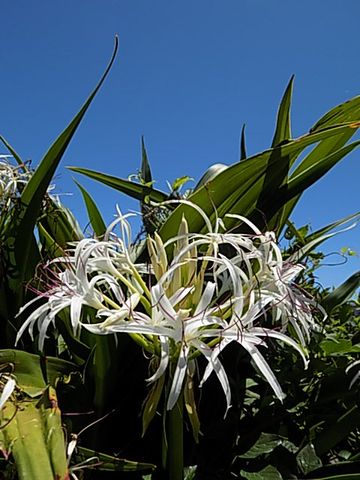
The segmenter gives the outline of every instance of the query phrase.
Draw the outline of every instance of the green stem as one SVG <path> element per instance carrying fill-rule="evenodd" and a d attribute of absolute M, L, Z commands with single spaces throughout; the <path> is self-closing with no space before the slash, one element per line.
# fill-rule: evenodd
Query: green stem
<path fill-rule="evenodd" d="M 167 448 L 167 460 L 166 464 L 167 480 L 183 480 L 184 463 L 183 452 L 183 394 L 181 394 L 176 404 L 172 410 L 168 412 L 167 424 L 166 428 L 167 432 L 167 439 L 168 443 Z"/>

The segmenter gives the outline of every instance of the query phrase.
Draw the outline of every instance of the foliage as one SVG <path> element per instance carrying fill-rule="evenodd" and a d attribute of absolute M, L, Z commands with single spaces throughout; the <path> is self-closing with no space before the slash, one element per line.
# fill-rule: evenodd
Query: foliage
<path fill-rule="evenodd" d="M 293 77 L 280 104 L 271 149 L 247 157 L 243 127 L 240 161 L 229 167 L 219 164 L 206 171 L 193 190 L 180 193 L 189 176 L 174 180 L 169 194 L 155 189 L 144 139 L 141 143 L 141 164 L 136 182 L 76 167 L 70 168 L 140 201 L 146 240 L 132 246 L 125 217 L 120 214 L 117 221 L 125 235 L 113 236 L 114 225 L 107 227 L 91 195 L 78 183 L 94 234 L 92 239 L 85 238 L 75 218 L 49 191 L 50 181 L 81 120 L 109 72 L 117 51 L 117 41 L 108 68 L 80 111 L 57 138 L 33 173 L 4 138 L 0 138 L 17 163 L 13 166 L 5 155 L 0 161 L 0 240 L 1 416 L 0 447 L 5 459 L 2 465 L 7 478 L 118 478 L 225 479 L 350 478 L 359 469 L 359 393 L 356 372 L 359 347 L 359 301 L 353 295 L 359 285 L 359 274 L 354 275 L 333 291 L 324 291 L 316 285 L 316 270 L 323 256 L 315 248 L 345 225 L 359 220 L 359 212 L 310 234 L 308 227 L 297 229 L 288 218 L 303 192 L 360 144 L 348 142 L 360 126 L 360 100 L 359 96 L 330 110 L 303 137 L 292 139 L 290 113 Z M 281 253 L 275 241 L 283 233 L 291 244 Z M 149 365 L 146 356 L 150 357 L 152 388 L 148 389 Z M 273 340 L 283 340 L 281 351 Z M 44 463 L 37 462 L 40 448 Z M 307 356 L 308 369 L 300 362 Z M 29 421 L 40 428 L 28 429 Z M 265 340 L 268 348 L 258 352 Z M 195 379 L 203 377 L 202 388 Z M 251 317 L 244 326 L 239 321 Z"/>

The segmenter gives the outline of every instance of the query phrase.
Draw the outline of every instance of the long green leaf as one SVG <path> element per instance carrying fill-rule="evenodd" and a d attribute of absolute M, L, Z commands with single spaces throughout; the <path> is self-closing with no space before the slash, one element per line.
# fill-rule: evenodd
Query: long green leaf
<path fill-rule="evenodd" d="M 359 427 L 360 423 L 360 412 L 358 406 L 356 404 L 335 422 L 333 422 L 325 428 L 321 433 L 317 435 L 313 441 L 314 446 L 316 451 L 319 456 L 323 455 L 347 437 L 351 432 Z"/>
<path fill-rule="evenodd" d="M 146 184 L 150 184 L 152 181 L 152 176 L 149 162 L 146 150 L 144 139 L 144 137 L 142 137 L 141 142 L 142 154 L 141 173 L 141 177 L 142 181 Z"/>
<path fill-rule="evenodd" d="M 306 147 L 323 140 L 349 131 L 353 127 L 346 124 L 303 136 L 288 143 L 246 159 L 227 168 L 197 190 L 188 199 L 201 207 L 211 219 L 215 219 L 216 214 L 223 218 L 226 213 L 235 213 L 249 216 L 253 211 L 263 193 L 266 175 L 273 175 L 277 184 L 281 185 L 283 179 L 286 174 L 286 169 L 292 159 L 297 157 Z M 205 227 L 203 218 L 188 205 L 180 205 L 170 216 L 160 230 L 162 238 L 167 239 L 175 235 L 183 215 L 187 218 L 190 231 L 201 232 Z M 236 220 L 227 220 L 227 228 L 236 227 Z M 273 168 L 270 172 L 268 167 L 270 160 Z M 267 188 L 270 192 L 271 183 L 269 180 Z M 285 162 L 286 168 L 282 168 Z"/>
<path fill-rule="evenodd" d="M 16 283 L 21 284 L 28 279 L 31 275 L 27 266 L 29 257 L 31 252 L 31 246 L 30 238 L 32 237 L 35 224 L 40 212 L 43 199 L 51 180 L 60 161 L 77 128 L 96 94 L 100 88 L 109 72 L 114 61 L 118 47 L 118 39 L 116 36 L 114 50 L 109 63 L 103 75 L 93 91 L 90 95 L 81 109 L 68 126 L 55 141 L 47 152 L 22 193 L 21 198 L 22 209 L 18 213 L 10 232 L 14 248 L 13 262 L 19 273 Z"/>
<path fill-rule="evenodd" d="M 76 181 L 75 182 L 80 190 L 84 200 L 86 207 L 90 223 L 93 229 L 93 230 L 97 237 L 101 237 L 105 234 L 106 230 L 106 225 L 96 204 L 90 195 L 82 185 Z"/>
<path fill-rule="evenodd" d="M 322 304 L 326 311 L 329 313 L 336 307 L 340 305 L 350 299 L 355 292 L 360 286 L 360 271 L 350 276 L 348 279 L 333 291 L 326 296 L 323 301 Z"/>
<path fill-rule="evenodd" d="M 360 211 L 353 214 L 330 224 L 305 237 L 304 246 L 302 247 L 293 254 L 291 256 L 288 260 L 291 262 L 296 263 L 300 261 L 309 253 L 326 240 L 338 234 L 348 230 L 354 227 L 360 220 Z M 351 222 L 354 222 L 341 230 L 333 231 L 336 228 L 347 224 Z"/>
<path fill-rule="evenodd" d="M 360 114 L 360 96 L 357 96 L 333 108 L 317 121 L 315 125 L 310 129 L 310 133 L 312 133 L 337 125 L 347 122 L 354 122 L 359 123 Z M 359 128 L 359 125 L 356 126 L 355 128 Z"/>
<path fill-rule="evenodd" d="M 290 140 L 291 138 L 291 123 L 290 112 L 292 95 L 294 76 L 294 74 L 290 79 L 280 104 L 278 113 L 277 118 L 277 122 L 275 131 L 274 136 L 271 147 L 273 148 L 285 141 Z"/>
<path fill-rule="evenodd" d="M 286 184 L 280 186 L 277 192 L 274 184 L 272 193 L 270 189 L 264 194 L 263 203 L 264 208 L 271 200 L 271 208 L 267 210 L 267 217 L 270 223 L 272 218 L 277 215 L 278 212 L 283 205 L 294 198 L 298 198 L 303 192 L 317 181 L 329 171 L 334 166 L 348 154 L 360 145 L 360 140 L 344 147 L 332 154 L 325 157 L 320 158 L 312 163 L 307 169 L 303 169 L 300 173 L 292 175 Z"/>
<path fill-rule="evenodd" d="M 11 154 L 15 159 L 19 166 L 21 166 L 23 170 L 27 170 L 27 168 L 25 164 L 22 160 L 21 158 L 15 150 L 7 141 L 4 137 L 0 135 L 0 140 L 5 146 L 9 151 Z"/>
<path fill-rule="evenodd" d="M 169 198 L 167 194 L 163 192 L 144 185 L 127 180 L 122 179 L 109 175 L 79 167 L 68 167 L 70 170 L 84 175 L 130 196 L 135 199 L 140 200 L 146 196 L 151 200 L 155 202 L 162 202 Z"/>
<path fill-rule="evenodd" d="M 245 159 L 246 157 L 247 159 L 246 147 L 245 128 L 246 125 L 244 124 L 241 131 L 240 151 L 240 161 Z"/>

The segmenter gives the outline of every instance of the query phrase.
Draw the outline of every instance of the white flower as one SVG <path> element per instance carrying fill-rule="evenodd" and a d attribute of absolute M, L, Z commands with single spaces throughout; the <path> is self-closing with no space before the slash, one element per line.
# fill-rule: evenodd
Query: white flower
<path fill-rule="evenodd" d="M 208 233 L 189 233 L 187 223 L 183 218 L 177 236 L 164 243 L 157 234 L 147 240 L 151 267 L 135 263 L 131 241 L 131 230 L 126 218 L 118 209 L 118 218 L 111 224 L 102 241 L 95 239 L 84 239 L 74 244 L 66 256 L 53 261 L 58 267 L 57 282 L 49 287 L 46 293 L 47 301 L 31 314 L 20 329 L 18 339 L 28 327 L 31 335 L 36 322 L 40 331 L 39 346 L 43 347 L 47 329 L 61 310 L 69 308 L 72 327 L 76 335 L 82 327 L 95 334 L 127 333 L 158 358 L 156 369 L 147 380 L 153 383 L 166 373 L 171 383 L 167 400 L 167 409 L 172 409 L 178 400 L 187 374 L 194 369 L 197 355 L 206 357 L 207 365 L 200 386 L 214 373 L 222 386 L 228 409 L 231 403 L 230 384 L 219 355 L 232 342 L 237 342 L 246 350 L 279 399 L 284 395 L 273 371 L 259 350 L 271 338 L 293 347 L 302 357 L 306 367 L 305 345 L 315 324 L 312 316 L 313 302 L 292 283 L 302 267 L 284 262 L 273 232 L 262 233 L 244 217 L 229 215 L 248 225 L 253 234 L 226 232 L 222 220 L 217 218 L 213 229 L 210 221 L 199 207 L 186 201 L 181 201 L 193 206 L 204 219 Z M 86 304 L 95 310 L 92 320 L 99 319 L 99 324 L 82 320 L 82 309 Z M 300 345 L 286 334 L 288 323 L 292 326 Z M 118 224 L 122 235 L 117 238 L 112 231 Z M 22 311 L 37 300 L 35 299 L 24 307 Z"/>

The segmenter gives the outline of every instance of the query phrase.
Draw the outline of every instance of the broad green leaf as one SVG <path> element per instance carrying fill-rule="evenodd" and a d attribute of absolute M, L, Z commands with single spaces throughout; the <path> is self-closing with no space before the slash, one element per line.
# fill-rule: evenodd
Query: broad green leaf
<path fill-rule="evenodd" d="M 357 129 L 349 129 L 349 130 L 333 137 L 322 140 L 300 163 L 296 168 L 295 171 L 291 173 L 290 178 L 293 179 L 297 177 L 301 177 L 302 173 L 310 169 L 314 165 L 318 164 L 320 159 L 327 157 L 336 152 L 338 152 L 355 133 Z M 279 211 L 276 217 L 272 221 L 268 223 L 270 229 L 277 229 L 279 233 L 280 233 L 294 208 L 301 197 L 301 192 L 287 202 Z M 352 148 L 350 148 L 350 151 L 342 150 L 341 153 L 344 156 L 350 152 Z M 337 161 L 341 160 L 341 154 Z M 290 166 L 290 168 L 293 164 L 293 161 Z"/>
<path fill-rule="evenodd" d="M 69 242 L 79 241 L 83 238 L 83 234 L 79 225 L 76 219 L 70 210 L 50 197 L 46 197 L 44 200 L 44 206 L 42 214 L 38 220 L 38 224 L 42 225 L 47 232 L 60 247 L 64 250 L 68 248 Z"/>
<path fill-rule="evenodd" d="M 267 180 L 266 191 L 271 192 L 271 183 L 275 182 L 277 186 L 281 185 L 287 174 L 287 169 L 293 158 L 297 158 L 300 152 L 310 145 L 347 131 L 352 128 L 348 125 L 342 125 L 319 132 L 301 137 L 290 142 L 237 163 L 225 169 L 210 180 L 202 183 L 203 186 L 190 195 L 189 200 L 201 207 L 208 216 L 214 221 L 217 215 L 222 218 L 228 213 L 236 213 L 250 217 L 262 194 L 264 197 L 264 187 L 265 179 Z M 204 219 L 189 206 L 182 204 L 173 212 L 161 228 L 160 233 L 164 241 L 176 234 L 177 230 L 183 216 L 187 219 L 190 231 L 197 232 L 204 231 L 205 227 Z M 226 221 L 227 228 L 232 228 L 238 223 L 235 219 Z M 269 170 L 269 162 L 273 167 Z"/>
<path fill-rule="evenodd" d="M 301 471 L 306 474 L 317 468 L 321 467 L 322 463 L 320 459 L 317 455 L 313 444 L 309 443 L 298 453 L 296 457 L 297 463 Z"/>
<path fill-rule="evenodd" d="M 212 180 L 218 175 L 222 172 L 226 170 L 228 167 L 227 165 L 219 163 L 218 163 L 209 167 L 202 177 L 201 177 L 196 186 L 194 190 L 197 190 L 205 185 Z"/>
<path fill-rule="evenodd" d="M 47 231 L 41 223 L 39 223 L 38 227 L 39 239 L 42 246 L 42 255 L 46 258 L 47 254 L 51 258 L 59 257 L 64 254 L 64 250 L 56 241 Z"/>
<path fill-rule="evenodd" d="M 275 131 L 274 136 L 271 147 L 273 148 L 285 141 L 290 140 L 291 138 L 291 123 L 290 112 L 292 95 L 294 76 L 294 74 L 290 79 L 280 104 L 278 113 L 277 118 L 277 122 Z"/>
<path fill-rule="evenodd" d="M 262 433 L 254 445 L 246 452 L 240 455 L 239 458 L 250 459 L 257 458 L 261 455 L 267 454 L 272 452 L 277 447 L 281 446 L 293 453 L 297 450 L 297 447 L 285 438 L 278 435 L 266 433 Z"/>
<path fill-rule="evenodd" d="M 89 220 L 94 232 L 97 237 L 101 237 L 105 234 L 106 230 L 106 225 L 96 204 L 93 199 L 83 186 L 75 180 L 76 184 L 80 190 L 82 194 L 86 207 Z"/>
<path fill-rule="evenodd" d="M 27 266 L 31 252 L 31 240 L 35 224 L 40 213 L 43 199 L 51 180 L 60 161 L 77 128 L 96 94 L 100 88 L 108 74 L 115 58 L 118 46 L 118 40 L 116 36 L 114 52 L 104 73 L 99 82 L 78 113 L 66 128 L 51 146 L 22 192 L 21 199 L 22 209 L 18 213 L 16 217 L 9 233 L 10 241 L 10 248 L 14 246 L 14 252 L 12 260 L 19 273 L 16 284 L 22 284 L 32 275 Z"/>
<path fill-rule="evenodd" d="M 32 397 L 38 396 L 42 394 L 48 384 L 55 386 L 58 378 L 69 375 L 70 373 L 78 370 L 78 367 L 72 363 L 55 357 L 43 357 L 20 350 L 10 349 L 0 350 L 0 364 L 3 368 L 8 366 L 16 377 L 17 383 L 24 393 Z"/>
<path fill-rule="evenodd" d="M 293 200 L 294 198 L 298 200 L 303 192 L 317 181 L 324 175 L 343 158 L 360 145 L 359 141 L 346 146 L 327 156 L 320 158 L 312 163 L 306 170 L 304 169 L 300 172 L 295 172 L 284 185 L 281 185 L 276 192 L 275 184 L 271 194 L 270 188 L 265 196 L 263 194 L 262 204 L 258 207 L 260 211 L 264 210 L 267 204 L 271 204 L 271 208 L 267 211 L 268 227 L 277 229 L 282 226 L 275 225 L 272 221 L 278 214 L 281 208 L 288 202 Z"/>
<path fill-rule="evenodd" d="M 313 443 L 318 456 L 322 456 L 346 438 L 349 434 L 360 426 L 360 411 L 357 405 L 355 405 L 343 415 L 336 420 L 336 422 L 333 421 L 328 425 L 314 438 Z"/>
<path fill-rule="evenodd" d="M 242 470 L 240 472 L 241 476 L 245 478 L 247 480 L 283 480 L 283 478 L 279 471 L 273 466 L 269 465 L 257 472 L 249 472 Z"/>
<path fill-rule="evenodd" d="M 353 353 L 360 353 L 360 344 L 353 345 L 351 341 L 346 339 L 340 339 L 327 339 L 323 340 L 320 344 L 320 348 L 323 350 L 326 355 L 341 355 Z"/>
<path fill-rule="evenodd" d="M 323 300 L 322 305 L 329 314 L 335 307 L 340 305 L 345 302 L 352 297 L 352 296 L 360 286 L 360 272 L 357 272 L 352 275 L 342 284 L 326 296 Z"/>
<path fill-rule="evenodd" d="M 47 480 L 55 478 L 65 480 L 69 478 L 64 437 L 60 411 L 58 407 L 55 389 L 48 387 L 38 400 L 27 397 L 25 393 L 14 401 L 8 401 L 0 413 L 1 422 L 0 437 L 0 449 L 8 455 L 11 453 L 15 461 L 18 476 L 19 480 L 35 479 L 40 480 Z"/>
<path fill-rule="evenodd" d="M 76 450 L 73 457 L 75 464 L 86 462 L 85 465 L 89 466 L 93 465 L 92 470 L 116 472 L 127 472 L 150 471 L 154 471 L 157 467 L 153 464 L 140 462 L 123 459 L 105 454 L 79 446 Z M 93 462 L 88 460 L 93 458 Z"/>
<path fill-rule="evenodd" d="M 145 197 L 148 197 L 151 201 L 160 202 L 167 200 L 168 196 L 166 193 L 144 185 L 127 180 L 122 179 L 109 175 L 83 168 L 73 167 L 67 167 L 71 170 L 84 175 L 130 196 L 140 201 Z"/>
<path fill-rule="evenodd" d="M 310 129 L 310 133 L 322 130 L 342 123 L 349 122 L 358 122 L 360 117 L 360 96 L 357 96 L 333 108 L 317 121 L 315 125 Z M 355 127 L 358 128 L 360 124 Z"/>

